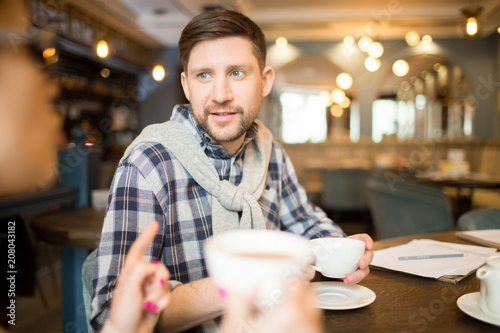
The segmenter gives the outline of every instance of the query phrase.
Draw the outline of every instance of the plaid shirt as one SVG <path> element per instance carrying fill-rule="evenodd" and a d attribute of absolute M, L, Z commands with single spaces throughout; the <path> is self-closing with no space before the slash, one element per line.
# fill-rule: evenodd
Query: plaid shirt
<path fill-rule="evenodd" d="M 120 270 L 124 264 L 125 256 L 133 242 L 152 220 L 160 222 L 160 231 L 145 254 L 145 260 L 162 261 L 171 273 L 171 288 L 181 283 L 187 283 L 207 277 L 202 248 L 206 239 L 212 235 L 211 197 L 185 170 L 176 158 L 160 144 L 141 144 L 119 165 L 113 180 L 93 277 L 92 304 L 92 324 L 96 330 L 100 329 L 108 315 L 109 302 Z M 274 140 L 268 169 L 266 189 L 259 201 L 268 229 L 279 229 L 312 238 L 331 236 L 341 237 L 346 236 L 339 227 L 326 217 L 325 213 L 307 200 L 304 189 L 300 186 L 291 162 L 280 144 Z M 219 177 L 238 185 L 242 178 L 243 155 L 246 144 L 254 138 L 258 130 L 256 122 L 248 131 L 244 143 L 237 153 L 232 155 L 223 147 L 215 142 L 196 122 L 189 105 L 176 105 L 171 120 L 184 124 L 198 140 L 217 170 Z M 193 329 L 198 332 L 206 332 L 212 323 Z"/>

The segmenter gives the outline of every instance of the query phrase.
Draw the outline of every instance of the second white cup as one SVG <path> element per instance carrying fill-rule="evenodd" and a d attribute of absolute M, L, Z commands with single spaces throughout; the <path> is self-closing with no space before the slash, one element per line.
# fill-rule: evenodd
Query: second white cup
<path fill-rule="evenodd" d="M 488 315 L 496 318 L 500 318 L 500 255 L 494 255 L 486 258 L 486 265 L 479 268 L 476 273 L 477 277 L 481 280 L 480 287 L 480 310 Z"/>

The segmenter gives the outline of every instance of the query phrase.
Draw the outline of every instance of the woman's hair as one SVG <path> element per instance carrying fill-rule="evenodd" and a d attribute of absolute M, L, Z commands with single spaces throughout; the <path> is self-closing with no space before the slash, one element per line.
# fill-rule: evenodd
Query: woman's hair
<path fill-rule="evenodd" d="M 248 38 L 253 44 L 253 52 L 257 59 L 261 70 L 265 67 L 266 57 L 266 44 L 264 34 L 257 24 L 244 15 L 235 11 L 224 9 L 216 9 L 201 13 L 192 19 L 183 30 L 179 41 L 178 48 L 180 52 L 180 58 L 183 63 L 184 71 L 186 71 L 191 50 L 198 42 L 222 37 L 237 36 Z"/>

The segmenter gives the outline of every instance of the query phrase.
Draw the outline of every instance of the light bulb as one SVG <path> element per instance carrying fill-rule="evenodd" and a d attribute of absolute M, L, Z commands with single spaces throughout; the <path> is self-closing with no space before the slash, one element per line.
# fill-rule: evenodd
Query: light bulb
<path fill-rule="evenodd" d="M 351 104 L 351 100 L 346 96 L 342 102 L 343 103 L 338 104 L 343 108 L 348 108 Z"/>
<path fill-rule="evenodd" d="M 367 52 L 370 45 L 373 41 L 370 37 L 365 36 L 361 38 L 360 39 L 358 42 L 358 46 L 362 52 Z"/>
<path fill-rule="evenodd" d="M 379 58 L 383 55 L 384 51 L 384 49 L 381 43 L 377 42 L 374 42 L 370 44 L 368 48 L 368 55 L 375 58 Z"/>
<path fill-rule="evenodd" d="M 428 35 L 424 35 L 422 38 L 422 42 L 426 44 L 428 44 L 432 43 L 433 39 L 432 40 L 432 36 Z"/>
<path fill-rule="evenodd" d="M 109 50 L 107 42 L 104 40 L 100 40 L 97 44 L 96 51 L 97 55 L 101 58 L 105 58 L 108 56 Z"/>
<path fill-rule="evenodd" d="M 368 57 L 365 60 L 364 64 L 366 69 L 371 72 L 376 72 L 380 67 L 381 63 L 379 59 L 378 58 Z"/>
<path fill-rule="evenodd" d="M 409 31 L 405 36 L 405 39 L 408 45 L 411 46 L 415 46 L 419 44 L 420 40 L 420 36 L 417 32 L 413 31 Z"/>
<path fill-rule="evenodd" d="M 402 60 L 398 60 L 393 64 L 392 69 L 393 71 L 396 76 L 401 77 L 405 76 L 409 71 L 409 65 L 406 61 Z"/>
<path fill-rule="evenodd" d="M 332 99 L 334 103 L 340 104 L 343 102 L 346 97 L 345 93 L 343 90 L 339 89 L 334 89 L 331 93 Z"/>
<path fill-rule="evenodd" d="M 51 48 L 47 48 L 43 50 L 43 54 L 42 54 L 44 59 L 47 59 L 55 55 L 56 55 L 56 49 L 52 47 Z"/>
<path fill-rule="evenodd" d="M 332 98 L 331 93 L 325 90 L 324 90 L 320 92 L 319 95 L 324 101 L 325 105 L 331 105 L 332 103 Z"/>
<path fill-rule="evenodd" d="M 157 81 L 161 81 L 164 79 L 165 75 L 165 70 L 163 66 L 159 64 L 158 64 L 153 67 L 152 74 L 153 78 Z"/>
<path fill-rule="evenodd" d="M 349 46 L 354 44 L 355 40 L 353 36 L 348 35 L 344 37 L 343 41 L 345 45 L 349 45 Z"/>
<path fill-rule="evenodd" d="M 336 104 L 334 104 L 330 109 L 330 111 L 331 115 L 338 118 L 342 116 L 343 114 L 343 108 L 340 106 Z"/>
<path fill-rule="evenodd" d="M 336 81 L 336 83 L 338 87 L 345 90 L 349 89 L 352 85 L 353 84 L 353 80 L 350 74 L 346 73 L 341 73 L 337 76 Z"/>
<path fill-rule="evenodd" d="M 286 47 L 288 43 L 287 39 L 284 37 L 280 37 L 276 39 L 275 44 L 279 47 Z"/>
<path fill-rule="evenodd" d="M 101 76 L 105 78 L 108 78 L 110 74 L 110 70 L 107 68 L 102 68 L 100 74 L 101 72 Z"/>
<path fill-rule="evenodd" d="M 466 31 L 469 36 L 474 36 L 478 31 L 478 26 L 477 21 L 475 17 L 469 17 L 467 20 L 466 27 Z"/>

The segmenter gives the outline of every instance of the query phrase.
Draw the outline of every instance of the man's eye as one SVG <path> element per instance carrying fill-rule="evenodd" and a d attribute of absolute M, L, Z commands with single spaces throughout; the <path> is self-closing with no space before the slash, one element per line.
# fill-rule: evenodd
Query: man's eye
<path fill-rule="evenodd" d="M 236 70 L 232 72 L 231 75 L 231 76 L 240 77 L 244 75 L 243 71 L 239 70 Z"/>
<path fill-rule="evenodd" d="M 198 74 L 198 77 L 201 79 L 207 79 L 209 78 L 209 74 L 205 73 L 202 73 Z"/>

